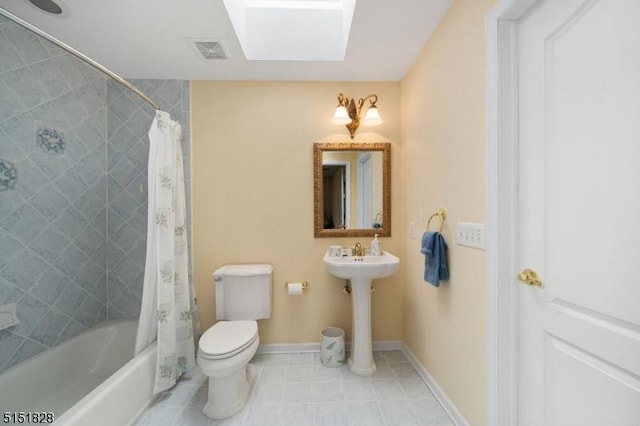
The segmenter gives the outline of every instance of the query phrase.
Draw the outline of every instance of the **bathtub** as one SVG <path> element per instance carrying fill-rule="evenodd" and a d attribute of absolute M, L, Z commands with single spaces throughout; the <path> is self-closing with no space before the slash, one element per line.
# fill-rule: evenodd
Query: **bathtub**
<path fill-rule="evenodd" d="M 137 321 L 110 320 L 102 323 L 91 329 L 0 374 L 0 412 L 54 412 L 55 425 L 89 425 L 120 426 L 132 424 L 137 418 L 153 401 L 153 387 L 155 372 L 157 346 L 155 342 L 134 358 L 133 354 Z"/>

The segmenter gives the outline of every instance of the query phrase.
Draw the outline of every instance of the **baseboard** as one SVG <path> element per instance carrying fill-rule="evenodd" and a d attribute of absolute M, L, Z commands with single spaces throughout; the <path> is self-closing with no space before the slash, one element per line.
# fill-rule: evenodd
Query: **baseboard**
<path fill-rule="evenodd" d="M 320 352 L 320 343 L 296 343 L 294 344 L 260 344 L 257 351 L 257 354 L 271 354 L 294 353 L 307 353 Z"/>
<path fill-rule="evenodd" d="M 443 390 L 437 383 L 435 380 L 418 360 L 406 344 L 402 343 L 402 350 L 412 365 L 421 377 L 440 403 L 456 426 L 469 426 L 469 423 L 459 411 Z"/>
<path fill-rule="evenodd" d="M 403 345 L 402 341 L 374 341 L 372 344 L 373 351 L 383 351 L 398 350 L 402 350 Z"/>
<path fill-rule="evenodd" d="M 257 353 L 262 354 L 298 353 L 320 353 L 320 342 L 316 343 L 305 343 L 283 344 L 260 344 Z M 372 346 L 374 351 L 402 350 L 404 344 L 400 341 L 373 341 Z M 347 350 L 351 349 L 348 341 L 345 346 Z"/>

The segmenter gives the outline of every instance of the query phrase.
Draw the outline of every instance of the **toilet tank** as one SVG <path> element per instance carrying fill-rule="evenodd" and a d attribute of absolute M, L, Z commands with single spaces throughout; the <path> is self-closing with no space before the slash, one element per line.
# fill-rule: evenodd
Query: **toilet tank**
<path fill-rule="evenodd" d="M 255 320 L 269 318 L 271 313 L 271 295 L 273 266 L 269 264 L 237 264 L 233 265 L 225 265 L 216 270 L 213 275 L 215 286 L 216 310 L 216 319 L 221 320 Z"/>

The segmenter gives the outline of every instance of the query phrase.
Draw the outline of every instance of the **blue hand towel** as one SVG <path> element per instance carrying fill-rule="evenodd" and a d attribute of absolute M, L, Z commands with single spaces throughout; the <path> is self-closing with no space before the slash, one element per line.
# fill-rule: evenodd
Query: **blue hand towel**
<path fill-rule="evenodd" d="M 425 255 L 425 263 L 424 280 L 437 287 L 439 286 L 439 280 L 448 280 L 449 276 L 448 272 L 446 255 L 447 245 L 442 236 L 439 232 L 427 231 L 422 235 L 422 243 L 420 252 Z"/>

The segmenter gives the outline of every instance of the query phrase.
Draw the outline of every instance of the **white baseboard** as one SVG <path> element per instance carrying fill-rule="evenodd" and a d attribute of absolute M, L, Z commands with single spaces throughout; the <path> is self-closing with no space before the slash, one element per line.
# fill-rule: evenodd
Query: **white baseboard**
<path fill-rule="evenodd" d="M 271 354 L 294 353 L 307 353 L 320 352 L 320 343 L 296 343 L 294 344 L 260 344 L 257 351 L 257 354 Z"/>
<path fill-rule="evenodd" d="M 257 353 L 260 354 L 270 354 L 293 353 L 320 353 L 320 342 L 317 343 L 305 343 L 283 344 L 260 344 Z M 372 346 L 374 351 L 402 350 L 404 344 L 400 341 L 373 341 Z M 345 345 L 348 351 L 350 344 L 348 341 Z"/>
<path fill-rule="evenodd" d="M 403 341 L 374 341 L 372 344 L 373 351 L 383 351 L 398 350 L 402 350 L 403 345 Z"/>
<path fill-rule="evenodd" d="M 456 426 L 469 426 L 469 423 L 459 411 L 443 390 L 437 383 L 435 380 L 418 360 L 409 348 L 402 342 L 402 351 L 407 357 L 409 361 L 421 377 L 440 403 Z"/>

